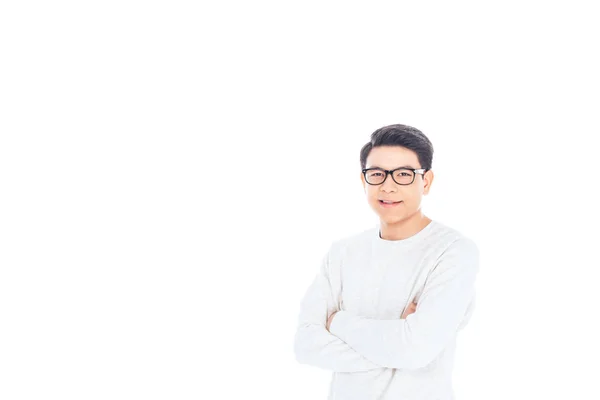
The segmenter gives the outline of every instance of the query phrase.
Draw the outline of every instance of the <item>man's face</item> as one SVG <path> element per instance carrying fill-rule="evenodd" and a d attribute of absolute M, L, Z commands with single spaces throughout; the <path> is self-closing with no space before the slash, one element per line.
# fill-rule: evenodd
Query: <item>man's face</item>
<path fill-rule="evenodd" d="M 396 183 L 389 174 L 381 185 L 371 185 L 366 182 L 364 176 L 361 171 L 361 180 L 370 206 L 380 218 L 381 222 L 388 224 L 393 224 L 409 218 L 420 210 L 422 196 L 428 194 L 433 177 L 433 171 L 427 171 L 426 175 L 415 174 L 414 181 L 409 185 L 401 185 Z M 413 169 L 420 169 L 417 154 L 411 150 L 400 146 L 380 146 L 372 149 L 366 161 L 366 168 L 378 167 L 387 170 L 392 170 L 402 167 Z M 390 206 L 382 204 L 380 200 L 402 201 L 401 203 Z M 401 178 L 396 179 L 401 183 Z"/>

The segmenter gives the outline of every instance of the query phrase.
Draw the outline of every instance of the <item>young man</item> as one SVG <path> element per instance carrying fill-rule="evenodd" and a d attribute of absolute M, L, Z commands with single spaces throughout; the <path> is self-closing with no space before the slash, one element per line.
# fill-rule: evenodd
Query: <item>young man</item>
<path fill-rule="evenodd" d="M 457 333 L 471 318 L 475 301 L 475 282 L 479 267 L 479 251 L 475 242 L 454 229 L 424 215 L 421 209 L 422 197 L 430 192 L 434 176 L 432 169 L 433 147 L 429 139 L 420 131 L 412 127 L 396 124 L 377 129 L 360 152 L 361 172 L 360 176 L 369 205 L 379 217 L 379 222 L 375 227 L 333 242 L 323 260 L 318 273 L 302 300 L 294 346 L 297 362 L 333 371 L 328 400 L 454 400 L 452 374 Z"/>

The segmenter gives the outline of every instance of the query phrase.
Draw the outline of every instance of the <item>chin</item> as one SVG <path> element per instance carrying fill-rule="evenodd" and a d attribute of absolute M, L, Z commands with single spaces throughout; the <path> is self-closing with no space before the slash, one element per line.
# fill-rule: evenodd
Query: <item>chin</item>
<path fill-rule="evenodd" d="M 404 214 L 396 215 L 379 215 L 379 218 L 382 223 L 389 224 L 391 225 L 402 221 L 407 219 L 409 215 Z"/>
<path fill-rule="evenodd" d="M 402 221 L 405 218 L 400 217 L 392 218 L 387 217 L 389 218 L 380 218 L 380 221 L 388 225 L 392 225 Z"/>

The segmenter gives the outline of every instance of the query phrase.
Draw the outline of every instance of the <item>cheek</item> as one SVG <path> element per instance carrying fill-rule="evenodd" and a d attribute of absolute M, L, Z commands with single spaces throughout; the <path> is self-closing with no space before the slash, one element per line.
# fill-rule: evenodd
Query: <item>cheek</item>
<path fill-rule="evenodd" d="M 368 199 L 370 202 L 377 203 L 378 201 L 378 194 L 377 192 L 369 191 L 368 190 L 367 195 Z"/>

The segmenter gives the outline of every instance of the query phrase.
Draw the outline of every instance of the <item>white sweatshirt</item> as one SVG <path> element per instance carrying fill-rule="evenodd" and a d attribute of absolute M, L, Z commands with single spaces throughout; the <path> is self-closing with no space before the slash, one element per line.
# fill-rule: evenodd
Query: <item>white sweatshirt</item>
<path fill-rule="evenodd" d="M 475 306 L 475 282 L 479 267 L 479 251 L 475 242 L 454 229 L 434 220 L 416 234 L 403 240 L 385 240 L 380 237 L 380 225 L 368 230 L 333 242 L 319 269 L 318 273 L 302 299 L 294 345 L 297 362 L 333 371 L 328 400 L 454 400 L 452 374 L 457 333 L 468 323 Z M 416 312 L 401 320 L 402 312 L 413 301 L 417 302 Z M 328 331 L 326 327 L 327 317 L 337 310 Z"/>

